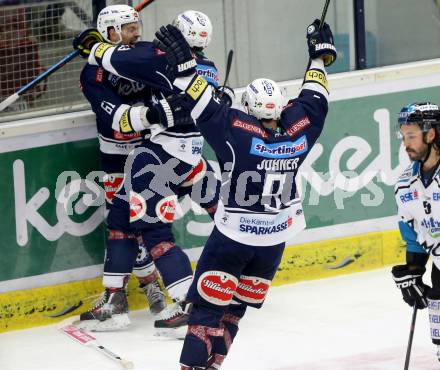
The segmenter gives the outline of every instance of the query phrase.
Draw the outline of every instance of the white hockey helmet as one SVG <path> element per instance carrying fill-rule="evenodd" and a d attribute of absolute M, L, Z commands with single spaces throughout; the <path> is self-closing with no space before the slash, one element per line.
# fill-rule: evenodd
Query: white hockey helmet
<path fill-rule="evenodd" d="M 109 37 L 108 30 L 109 27 L 113 27 L 116 32 L 120 38 L 120 43 L 122 40 L 122 26 L 126 24 L 132 23 L 139 22 L 139 13 L 133 8 L 127 5 L 112 5 L 108 6 L 101 10 L 97 18 L 97 28 L 100 33 L 107 42 L 112 42 Z"/>
<path fill-rule="evenodd" d="M 284 97 L 278 85 L 272 80 L 264 78 L 260 78 L 255 80 L 247 86 L 242 96 L 242 105 L 246 107 L 249 113 L 258 119 L 270 119 L 279 120 L 284 104 Z"/>
<path fill-rule="evenodd" d="M 201 12 L 192 10 L 187 10 L 176 17 L 173 22 L 173 25 L 177 27 L 182 33 L 191 48 L 197 47 L 198 48 L 206 48 L 211 41 L 213 29 L 212 24 L 208 16 Z"/>

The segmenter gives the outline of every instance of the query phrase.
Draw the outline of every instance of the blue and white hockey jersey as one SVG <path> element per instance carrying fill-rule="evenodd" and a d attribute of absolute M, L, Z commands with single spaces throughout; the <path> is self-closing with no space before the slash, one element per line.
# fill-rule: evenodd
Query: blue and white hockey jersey
<path fill-rule="evenodd" d="M 220 103 L 212 89 L 208 88 L 194 107 L 191 113 L 204 137 L 214 150 L 219 160 L 222 171 L 222 181 L 221 196 L 215 217 L 215 223 L 219 231 L 235 241 L 254 246 L 268 246 L 282 243 L 305 228 L 305 220 L 301 203 L 296 190 L 295 177 L 300 166 L 321 133 L 328 108 L 327 93 L 320 87 L 315 88 L 313 84 L 307 83 L 303 87 L 299 97 L 290 101 L 283 111 L 278 125 L 282 128 L 281 133 L 266 129 L 261 122 L 253 116 Z"/>
<path fill-rule="evenodd" d="M 439 269 L 440 267 L 440 172 L 440 168 L 437 168 L 431 182 L 425 187 L 422 181 L 420 173 L 420 162 L 413 162 L 403 173 L 399 178 L 395 186 L 395 197 L 398 208 L 399 223 L 399 227 L 402 237 L 406 243 L 406 248 L 408 252 L 416 253 L 431 254 L 434 262 Z"/>
<path fill-rule="evenodd" d="M 151 90 L 145 85 L 124 79 L 106 71 L 100 67 L 86 64 L 81 72 L 80 81 L 82 92 L 90 103 L 96 117 L 99 143 L 101 155 L 102 169 L 107 173 L 123 173 L 126 158 L 130 151 L 141 144 L 144 135 L 148 133 L 148 130 L 143 131 L 123 130 L 124 122 L 130 120 L 130 127 L 143 127 L 139 121 L 141 116 L 140 111 L 141 107 L 149 104 L 151 97 Z"/>
<path fill-rule="evenodd" d="M 119 46 L 103 43 L 96 44 L 92 49 L 89 59 L 89 65 L 102 67 L 116 77 L 122 77 L 135 84 L 148 87 L 151 101 L 156 100 L 180 91 L 172 85 L 168 75 L 168 64 L 164 53 L 158 49 L 150 42 L 140 42 L 133 47 L 123 45 Z M 155 143 L 161 145 L 164 150 L 173 156 L 192 165 L 198 164 L 201 158 L 203 138 L 195 125 L 182 126 L 166 129 L 159 125 L 153 125 L 150 129 L 150 140 Z M 196 55 L 198 73 L 206 77 L 215 88 L 218 84 L 218 72 L 213 62 L 201 55 Z M 132 110 L 120 117 L 116 114 L 116 120 L 120 120 L 120 128 L 126 127 L 130 128 L 139 127 L 137 122 L 138 112 Z M 116 127 L 118 122 L 113 122 Z"/>

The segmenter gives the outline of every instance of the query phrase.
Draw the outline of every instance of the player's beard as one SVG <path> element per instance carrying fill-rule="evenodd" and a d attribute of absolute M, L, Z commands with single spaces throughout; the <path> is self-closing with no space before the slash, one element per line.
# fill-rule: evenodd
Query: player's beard
<path fill-rule="evenodd" d="M 408 149 L 406 150 L 410 159 L 413 161 L 421 161 L 425 160 L 427 155 L 428 155 L 428 146 L 426 145 L 425 147 L 420 150 Z"/>

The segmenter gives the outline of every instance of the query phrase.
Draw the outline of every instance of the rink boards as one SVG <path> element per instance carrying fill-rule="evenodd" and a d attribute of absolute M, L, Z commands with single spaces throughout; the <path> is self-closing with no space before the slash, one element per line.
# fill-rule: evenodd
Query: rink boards
<path fill-rule="evenodd" d="M 89 111 L 13 122 L 0 125 L 0 164 L 1 224 L 2 243 L 0 284 L 0 332 L 52 323 L 88 308 L 92 301 L 102 291 L 100 275 L 102 266 L 104 238 L 102 190 L 99 185 L 98 149 L 93 117 Z M 378 268 L 404 259 L 404 247 L 396 230 L 395 209 L 392 184 L 409 161 L 394 133 L 394 125 L 401 106 L 412 101 L 432 100 L 439 103 L 440 61 L 435 60 L 371 70 L 334 75 L 329 78 L 332 89 L 330 111 L 323 134 L 311 151 L 299 175 L 308 230 L 289 242 L 274 283 L 276 285 Z M 182 211 L 174 226 L 177 243 L 183 246 L 193 261 L 197 260 L 204 242 L 212 227 L 211 220 L 186 199 L 181 204 Z M 145 307 L 145 299 L 132 280 L 129 286 L 130 309 Z M 288 96 L 296 96 L 301 81 L 289 81 L 282 84 Z M 208 159 L 213 162 L 213 155 L 207 152 Z"/>

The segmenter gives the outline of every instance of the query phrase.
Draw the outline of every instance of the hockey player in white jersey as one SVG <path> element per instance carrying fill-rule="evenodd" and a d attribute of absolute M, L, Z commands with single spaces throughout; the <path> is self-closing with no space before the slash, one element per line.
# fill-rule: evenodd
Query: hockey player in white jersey
<path fill-rule="evenodd" d="M 403 107 L 398 118 L 399 132 L 409 157 L 412 162 L 399 178 L 395 187 L 395 197 L 398 208 L 399 222 L 399 227 L 402 237 L 406 244 L 406 264 L 394 266 L 391 271 L 397 286 L 401 291 L 405 302 L 420 309 L 428 307 L 432 341 L 438 346 L 437 355 L 440 361 L 440 191 L 440 111 L 438 105 L 428 102 L 410 104 Z M 431 276 L 432 288 L 425 284 L 422 278 L 426 270 L 425 266 L 431 254 L 433 262 Z"/>

